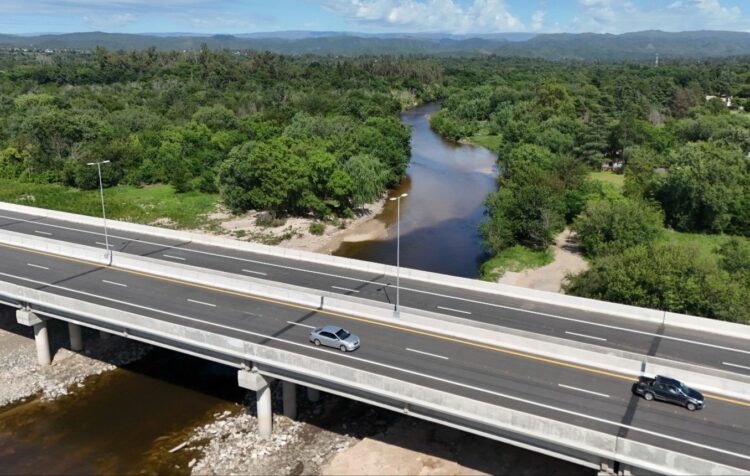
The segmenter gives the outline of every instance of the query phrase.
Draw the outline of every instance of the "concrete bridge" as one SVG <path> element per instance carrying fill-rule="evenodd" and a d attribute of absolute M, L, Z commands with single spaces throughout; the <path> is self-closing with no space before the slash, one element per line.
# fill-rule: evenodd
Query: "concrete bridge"
<path fill-rule="evenodd" d="M 17 308 L 17 321 L 34 327 L 40 365 L 50 361 L 45 322 L 50 319 L 68 321 L 72 349 L 81 349 L 80 325 L 217 361 L 238 368 L 238 385 L 256 391 L 260 433 L 272 432 L 269 384 L 274 378 L 284 382 L 284 413 L 295 415 L 294 385 L 334 393 L 527 448 L 590 467 L 675 474 L 746 474 L 750 469 L 750 340 L 746 326 L 551 294 L 402 269 L 402 309 L 399 317 L 393 316 L 394 269 L 386 266 L 110 221 L 112 251 L 106 253 L 97 219 L 4 204 L 0 206 L 0 302 Z M 668 405 L 634 398 L 630 388 L 639 375 L 670 374 L 702 390 L 708 394 L 706 410 L 693 413 Z M 351 354 L 313 347 L 306 338 L 310 328 L 330 323 L 346 326 L 362 338 L 363 348 Z"/>

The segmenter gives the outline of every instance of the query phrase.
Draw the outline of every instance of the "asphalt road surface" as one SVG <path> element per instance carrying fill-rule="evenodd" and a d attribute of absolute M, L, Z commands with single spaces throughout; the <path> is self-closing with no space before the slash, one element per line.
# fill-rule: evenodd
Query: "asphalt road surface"
<path fill-rule="evenodd" d="M 750 404 L 709 396 L 704 410 L 692 412 L 680 407 L 660 402 L 647 402 L 631 394 L 633 378 L 547 359 L 540 359 L 445 336 L 416 333 L 407 328 L 395 328 L 361 318 L 315 310 L 226 291 L 197 286 L 8 247 L 0 245 L 0 280 L 206 330 L 331 361 L 471 398 L 528 412 L 745 469 L 750 471 Z M 312 345 L 308 340 L 309 329 L 325 324 L 341 325 L 360 336 L 363 347 L 351 354 Z M 189 251 L 163 248 L 152 255 L 179 253 L 187 259 L 205 255 Z M 120 242 L 117 246 L 136 249 L 149 244 Z M 253 265 L 253 270 L 275 271 L 274 265 Z M 427 295 L 420 291 L 409 294 L 414 300 Z M 368 285 L 373 295 L 377 296 L 377 285 Z M 231 257 L 220 261 L 227 265 L 235 262 Z M 98 238 L 77 232 L 78 237 Z"/>

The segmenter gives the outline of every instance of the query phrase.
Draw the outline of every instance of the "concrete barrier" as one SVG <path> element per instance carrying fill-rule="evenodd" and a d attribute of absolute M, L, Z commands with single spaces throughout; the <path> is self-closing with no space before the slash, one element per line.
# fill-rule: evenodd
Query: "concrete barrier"
<path fill-rule="evenodd" d="M 292 285 L 271 282 L 258 278 L 243 276 L 114 251 L 111 258 L 113 267 L 139 272 L 183 282 L 241 293 L 347 316 L 359 317 L 393 326 L 405 327 L 440 336 L 468 341 L 535 357 L 552 359 L 632 376 L 653 376 L 661 374 L 679 378 L 704 391 L 744 400 L 750 400 L 750 379 L 738 374 L 672 362 L 665 359 L 653 359 L 637 354 L 564 339 L 542 336 L 497 326 L 475 326 L 473 322 L 456 318 L 448 319 L 439 314 L 402 308 L 399 318 L 393 318 L 391 305 L 353 297 L 312 290 Z M 0 242 L 46 253 L 70 256 L 96 263 L 97 257 L 103 256 L 100 249 L 80 245 L 61 243 L 56 240 L 0 230 Z"/>
<path fill-rule="evenodd" d="M 359 370 L 350 366 L 253 343 L 247 340 L 148 317 L 34 289 L 0 281 L 0 299 L 30 306 L 38 313 L 65 320 L 73 318 L 89 319 L 109 328 L 122 329 L 121 334 L 132 338 L 136 335 L 152 343 L 197 355 L 189 349 L 202 349 L 209 353 L 225 353 L 228 360 L 239 359 L 268 367 L 299 373 L 318 380 L 324 388 L 327 382 L 347 387 L 353 392 L 365 392 L 394 399 L 406 403 L 411 415 L 421 417 L 420 408 L 465 420 L 469 431 L 472 422 L 483 427 L 491 426 L 562 447 L 570 448 L 666 474 L 744 474 L 741 470 L 662 448 L 616 437 L 617 423 L 613 423 L 613 433 L 606 433 L 494 404 L 487 403 L 370 372 Z"/>

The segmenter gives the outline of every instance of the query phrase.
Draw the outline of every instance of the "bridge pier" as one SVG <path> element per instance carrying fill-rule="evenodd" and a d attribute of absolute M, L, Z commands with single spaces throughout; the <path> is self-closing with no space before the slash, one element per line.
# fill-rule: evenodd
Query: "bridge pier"
<path fill-rule="evenodd" d="M 83 349 L 82 332 L 81 326 L 73 323 L 68 323 L 68 327 L 69 335 L 71 350 L 77 352 L 81 351 Z"/>
<path fill-rule="evenodd" d="M 252 371 L 238 370 L 238 383 L 240 387 L 257 392 L 256 393 L 257 417 L 258 421 L 258 433 L 260 437 L 265 438 L 269 437 L 272 433 L 273 420 L 271 390 L 270 385 L 273 380 L 262 375 L 255 368 Z"/>
<path fill-rule="evenodd" d="M 307 386 L 306 391 L 308 401 L 315 403 L 315 402 L 319 401 L 320 397 L 320 390 L 308 387 Z"/>
<path fill-rule="evenodd" d="M 296 384 L 291 382 L 283 381 L 282 385 L 283 395 L 283 414 L 287 417 L 291 419 L 296 419 L 297 413 L 296 390 Z"/>
<path fill-rule="evenodd" d="M 16 319 L 19 324 L 31 327 L 33 327 L 35 341 L 38 361 L 40 366 L 47 366 L 51 364 L 51 353 L 46 318 L 40 317 L 31 310 L 23 309 L 16 310 Z"/>

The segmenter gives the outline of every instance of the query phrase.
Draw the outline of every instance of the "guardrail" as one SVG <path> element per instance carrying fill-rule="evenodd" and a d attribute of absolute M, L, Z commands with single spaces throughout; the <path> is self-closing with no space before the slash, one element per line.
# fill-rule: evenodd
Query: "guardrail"
<path fill-rule="evenodd" d="M 406 413 L 418 417 L 431 418 L 427 413 L 442 415 L 449 421 L 459 417 L 464 421 L 464 430 L 473 431 L 475 425 L 484 428 L 491 427 L 536 439 L 551 445 L 572 449 L 664 474 L 710 474 L 723 475 L 746 474 L 743 470 L 603 432 L 465 397 L 337 363 L 267 346 L 193 327 L 186 326 L 10 283 L 0 281 L 0 299 L 30 307 L 41 314 L 86 325 L 92 322 L 106 329 L 118 329 L 122 335 L 195 355 L 224 356 L 227 362 L 243 362 L 247 368 L 252 363 L 260 364 L 271 375 L 277 369 L 317 379 L 322 387 L 329 385 L 348 388 L 354 393 L 373 394 L 403 402 Z M 325 352 L 305 344 L 295 344 L 320 352 Z M 337 358 L 346 359 L 353 357 L 343 354 L 335 354 Z M 251 336 L 260 336 L 249 331 L 241 331 Z M 282 340 L 272 336 L 262 336 L 271 340 Z M 613 422 L 613 434 L 620 425 Z M 630 427 L 631 432 L 644 431 Z"/>
<path fill-rule="evenodd" d="M 203 286 L 232 291 L 307 307 L 311 309 L 361 317 L 395 326 L 407 327 L 436 335 L 466 340 L 535 356 L 582 365 L 636 377 L 664 374 L 686 381 L 700 390 L 742 400 L 750 400 L 750 377 L 714 369 L 691 365 L 673 363 L 667 360 L 551 337 L 533 336 L 529 333 L 496 327 L 480 326 L 454 318 L 443 318 L 441 314 L 403 308 L 399 318 L 392 317 L 392 306 L 363 299 L 324 292 L 265 280 L 113 251 L 110 261 L 106 260 L 102 249 L 62 242 L 43 237 L 0 230 L 0 243 L 30 250 L 87 261 L 99 265 L 106 265 L 111 262 L 112 267 Z"/>
<path fill-rule="evenodd" d="M 451 276 L 402 267 L 400 271 L 402 278 L 449 286 L 535 302 L 591 312 L 608 314 L 624 318 L 650 322 L 737 338 L 750 339 L 750 325 L 729 322 L 706 318 L 583 298 L 507 285 Z M 393 266 L 315 253 L 234 240 L 221 237 L 119 221 L 107 220 L 110 229 L 137 233 L 218 247 L 298 260 L 381 275 L 395 276 L 397 270 Z M 98 218 L 20 205 L 0 202 L 0 210 L 4 210 L 100 227 L 103 222 Z"/>

